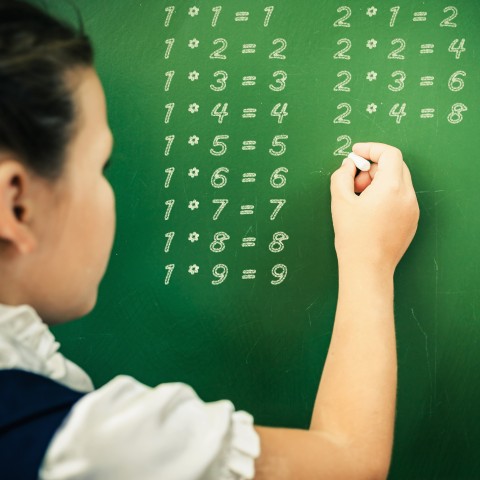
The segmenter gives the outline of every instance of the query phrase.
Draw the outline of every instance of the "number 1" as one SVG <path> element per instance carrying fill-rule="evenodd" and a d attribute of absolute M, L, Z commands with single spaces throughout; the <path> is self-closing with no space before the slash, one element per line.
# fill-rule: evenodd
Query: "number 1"
<path fill-rule="evenodd" d="M 165 8 L 165 12 L 167 12 L 167 16 L 165 22 L 165 27 L 168 27 L 170 23 L 170 21 L 175 10 L 175 8 L 174 6 L 170 6 Z"/>
<path fill-rule="evenodd" d="M 168 124 L 170 120 L 171 115 L 175 106 L 175 104 L 174 103 L 170 103 L 164 106 L 166 107 L 167 111 L 165 119 L 165 124 Z"/>
<path fill-rule="evenodd" d="M 396 7 L 392 7 L 390 10 L 393 14 L 391 19 L 390 22 L 390 27 L 393 27 L 395 23 L 396 19 L 400 9 L 400 6 L 394 6 Z"/>
<path fill-rule="evenodd" d="M 164 268 L 167 270 L 167 274 L 165 280 L 165 285 L 168 285 L 172 274 L 175 267 L 174 263 L 169 265 L 168 265 Z"/>
<path fill-rule="evenodd" d="M 168 45 L 167 46 L 165 54 L 165 59 L 169 59 L 170 54 L 173 46 L 175 42 L 175 39 L 173 38 L 169 38 L 171 39 L 168 39 L 164 42 Z"/>
<path fill-rule="evenodd" d="M 165 151 L 165 156 L 168 156 L 170 152 L 170 150 L 175 138 L 175 135 L 170 135 L 164 138 L 166 139 L 167 143 Z"/>
<path fill-rule="evenodd" d="M 221 6 L 216 6 L 218 7 L 215 7 L 211 10 L 214 12 L 214 16 L 212 22 L 212 27 L 215 27 L 217 23 L 219 16 L 221 12 L 222 8 Z"/>
<path fill-rule="evenodd" d="M 173 78 L 175 74 L 175 71 L 169 71 L 165 73 L 165 75 L 167 78 L 167 80 L 165 86 L 165 91 L 169 91 L 170 86 Z"/>
<path fill-rule="evenodd" d="M 266 7 L 264 10 L 267 14 L 264 22 L 264 26 L 267 27 L 268 27 L 270 19 L 274 10 L 274 6 L 268 6 L 270 7 Z"/>

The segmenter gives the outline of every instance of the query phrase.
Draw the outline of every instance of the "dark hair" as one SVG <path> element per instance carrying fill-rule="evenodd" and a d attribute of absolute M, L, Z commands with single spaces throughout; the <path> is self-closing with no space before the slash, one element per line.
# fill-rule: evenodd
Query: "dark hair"
<path fill-rule="evenodd" d="M 5 151 L 13 154 L 36 174 L 52 180 L 58 179 L 62 175 L 67 146 L 75 130 L 77 114 L 73 97 L 73 88 L 67 78 L 67 73 L 77 67 L 88 67 L 93 65 L 93 47 L 82 26 L 79 31 L 32 5 L 20 0 L 0 0 L 0 151 Z"/>

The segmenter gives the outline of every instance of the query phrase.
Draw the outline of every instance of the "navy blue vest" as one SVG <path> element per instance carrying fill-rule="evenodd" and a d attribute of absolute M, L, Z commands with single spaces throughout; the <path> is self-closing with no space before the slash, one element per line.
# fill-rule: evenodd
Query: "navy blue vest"
<path fill-rule="evenodd" d="M 16 369 L 0 370 L 0 479 L 5 480 L 23 480 L 38 479 L 38 471 L 50 442 L 54 434 L 75 403 L 86 394 L 71 389 L 49 378 L 33 373 Z"/>

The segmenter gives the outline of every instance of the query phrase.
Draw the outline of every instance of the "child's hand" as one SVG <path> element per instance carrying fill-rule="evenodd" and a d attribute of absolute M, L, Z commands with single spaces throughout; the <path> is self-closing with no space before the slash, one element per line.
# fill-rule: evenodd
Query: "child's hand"
<path fill-rule="evenodd" d="M 340 265 L 350 266 L 354 264 L 371 265 L 389 269 L 392 274 L 415 235 L 419 218 L 419 208 L 409 169 L 404 162 L 400 150 L 388 145 L 377 143 L 358 143 L 353 146 L 353 152 L 373 162 L 369 172 L 362 172 L 355 178 L 356 167 L 352 159 L 346 159 L 341 167 L 331 175 L 331 191 L 332 199 L 331 206 L 335 237 L 335 247 Z M 360 192 L 359 197 L 354 192 Z"/>

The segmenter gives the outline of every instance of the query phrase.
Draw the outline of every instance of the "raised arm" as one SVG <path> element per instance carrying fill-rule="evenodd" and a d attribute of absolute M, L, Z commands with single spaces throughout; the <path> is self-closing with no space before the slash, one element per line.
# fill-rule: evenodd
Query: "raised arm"
<path fill-rule="evenodd" d="M 331 176 L 332 214 L 339 271 L 339 293 L 333 332 L 315 403 L 310 430 L 256 427 L 261 439 L 261 454 L 256 464 L 256 479 L 356 479 L 386 479 L 390 465 L 394 428 L 397 379 L 397 368 L 393 304 L 393 279 L 395 268 L 414 237 L 419 219 L 419 209 L 410 174 L 399 150 L 384 144 L 368 143 L 354 145 L 354 152 L 372 161 L 371 170 L 355 177 L 356 167 L 349 159 Z"/>

